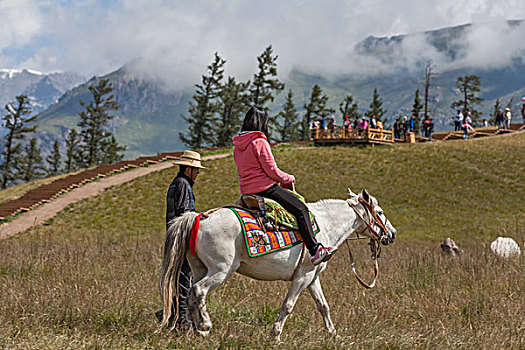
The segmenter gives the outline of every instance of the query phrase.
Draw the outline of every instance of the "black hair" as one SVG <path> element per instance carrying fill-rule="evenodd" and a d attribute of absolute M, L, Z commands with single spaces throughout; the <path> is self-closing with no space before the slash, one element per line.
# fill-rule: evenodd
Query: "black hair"
<path fill-rule="evenodd" d="M 190 167 L 186 165 L 179 164 L 179 173 L 185 173 L 186 169 Z"/>
<path fill-rule="evenodd" d="M 269 141 L 268 127 L 268 123 L 269 117 L 266 111 L 260 106 L 254 105 L 247 112 L 245 117 L 241 128 L 241 132 L 246 131 L 259 131 L 263 133 Z"/>

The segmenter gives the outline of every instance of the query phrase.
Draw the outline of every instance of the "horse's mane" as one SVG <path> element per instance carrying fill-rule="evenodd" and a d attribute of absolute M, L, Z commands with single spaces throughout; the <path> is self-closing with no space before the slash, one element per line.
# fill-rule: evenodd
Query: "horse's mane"
<path fill-rule="evenodd" d="M 318 201 L 313 203 L 308 203 L 309 206 L 317 207 L 316 208 L 326 204 L 334 204 L 344 202 L 344 200 L 340 199 L 322 199 Z"/>

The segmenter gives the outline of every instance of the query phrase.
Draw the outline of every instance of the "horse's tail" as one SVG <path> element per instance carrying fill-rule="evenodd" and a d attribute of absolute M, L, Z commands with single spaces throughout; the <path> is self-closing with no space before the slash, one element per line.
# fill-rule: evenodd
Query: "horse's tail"
<path fill-rule="evenodd" d="M 175 312 L 173 325 L 175 325 L 178 317 L 179 295 L 179 281 L 181 270 L 187 250 L 187 241 L 191 231 L 193 224 L 199 213 L 191 212 L 187 212 L 172 220 L 166 233 L 166 238 L 164 248 L 164 253 L 160 273 L 159 283 L 160 291 L 163 307 L 163 318 L 161 322 L 161 327 L 166 327 L 174 310 Z"/>

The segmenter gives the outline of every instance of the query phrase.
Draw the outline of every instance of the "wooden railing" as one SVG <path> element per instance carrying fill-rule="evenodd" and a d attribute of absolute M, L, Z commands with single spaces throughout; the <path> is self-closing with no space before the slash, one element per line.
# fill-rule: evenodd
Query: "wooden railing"
<path fill-rule="evenodd" d="M 376 140 L 388 142 L 394 142 L 394 138 L 393 131 L 391 130 L 377 129 L 373 129 L 369 128 L 368 130 L 367 128 L 367 138 L 370 140 Z"/>
<path fill-rule="evenodd" d="M 349 140 L 366 140 L 382 142 L 394 142 L 394 138 L 393 131 L 389 130 L 368 128 L 367 130 L 350 129 L 343 127 L 332 129 L 310 129 L 310 140 L 342 140 L 340 141 Z"/>

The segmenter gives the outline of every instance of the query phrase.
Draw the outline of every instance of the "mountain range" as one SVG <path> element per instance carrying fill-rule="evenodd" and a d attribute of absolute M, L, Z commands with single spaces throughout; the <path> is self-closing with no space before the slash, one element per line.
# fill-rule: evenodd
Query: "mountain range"
<path fill-rule="evenodd" d="M 8 69 L 0 69 L 0 106 L 4 106 L 8 103 L 15 101 L 17 95 L 27 95 L 30 101 L 33 113 L 38 113 L 43 111 L 52 105 L 58 102 L 59 98 L 70 89 L 85 81 L 85 77 L 79 74 L 71 72 L 55 73 L 45 74 L 38 71 L 26 69 L 22 70 Z"/>
<path fill-rule="evenodd" d="M 408 114 L 412 107 L 415 90 L 419 89 L 422 97 L 424 70 L 430 59 L 435 74 L 430 91 L 431 103 L 430 108 L 438 131 L 449 128 L 449 119 L 453 112 L 450 107 L 452 101 L 460 98 L 454 87 L 457 77 L 473 74 L 481 76 L 482 90 L 481 95 L 485 100 L 480 108 L 484 118 L 490 118 L 495 100 L 499 98 L 503 107 L 511 107 L 514 115 L 518 114 L 521 97 L 525 95 L 525 52 L 520 52 L 505 64 L 491 65 L 470 64 L 467 58 L 471 49 L 467 40 L 463 40 L 472 30 L 472 24 L 425 32 L 387 37 L 368 37 L 354 46 L 352 55 L 361 63 L 357 70 L 330 76 L 296 69 L 280 79 L 294 92 L 296 108 L 301 116 L 313 85 L 318 84 L 329 97 L 329 105 L 336 110 L 346 94 L 352 94 L 362 113 L 368 108 L 375 87 L 383 99 L 383 108 L 387 110 L 387 125 L 399 116 Z M 110 127 L 117 137 L 118 142 L 129 147 L 126 156 L 151 155 L 160 152 L 182 150 L 184 146 L 177 136 L 187 128 L 185 122 L 180 116 L 187 113 L 188 103 L 195 91 L 189 89 L 174 91 L 167 90 L 160 82 L 149 79 L 135 70 L 133 64 L 129 64 L 102 77 L 95 77 L 79 85 L 74 84 L 80 77 L 74 74 L 65 74 L 40 75 L 28 70 L 14 73 L 4 70 L 0 71 L 0 93 L 11 101 L 16 94 L 27 93 L 34 104 L 34 111 L 38 112 L 38 135 L 44 147 L 56 138 L 62 142 L 69 129 L 77 126 L 80 109 L 79 100 L 90 101 L 89 85 L 95 83 L 97 79 L 106 78 L 112 82 L 115 96 L 120 108 Z M 282 108 L 285 93 L 280 93 L 271 107 L 272 113 L 276 113 Z M 11 75 L 20 81 L 8 91 L 2 84 Z M 524 27 L 523 21 L 507 21 L 506 25 L 511 29 Z M 414 48 L 415 44 L 420 45 L 420 55 L 406 51 Z M 430 50 L 436 59 L 426 55 Z"/>

